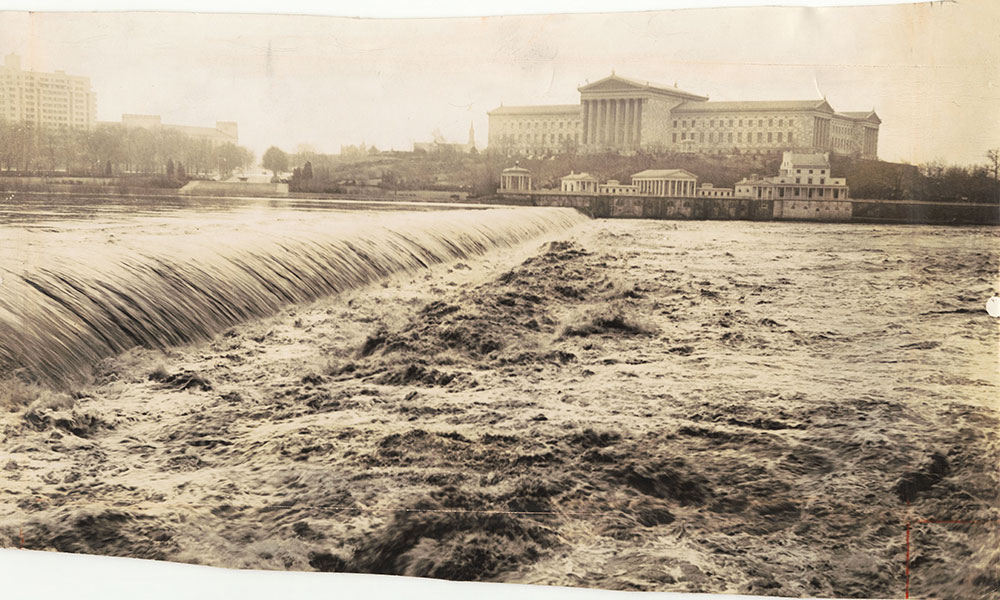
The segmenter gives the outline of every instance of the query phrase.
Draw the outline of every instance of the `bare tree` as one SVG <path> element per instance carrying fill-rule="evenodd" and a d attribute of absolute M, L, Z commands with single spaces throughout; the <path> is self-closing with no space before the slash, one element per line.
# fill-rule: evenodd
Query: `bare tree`
<path fill-rule="evenodd" d="M 998 201 L 1000 201 L 1000 148 L 995 148 L 987 151 L 986 156 L 989 162 L 989 165 L 992 169 L 996 189 L 995 193 Z"/>

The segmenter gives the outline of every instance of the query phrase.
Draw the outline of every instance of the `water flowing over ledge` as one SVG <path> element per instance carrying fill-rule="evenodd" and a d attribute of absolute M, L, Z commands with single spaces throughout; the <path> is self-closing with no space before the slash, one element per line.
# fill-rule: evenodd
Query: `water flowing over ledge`
<path fill-rule="evenodd" d="M 372 282 L 390 274 L 411 271 L 505 247 L 513 247 L 543 234 L 565 230 L 586 220 L 577 210 L 562 208 L 525 208 L 369 215 L 332 219 L 321 217 L 296 223 L 275 222 L 272 227 L 255 229 L 193 228 L 178 232 L 152 232 L 129 241 L 127 233 L 113 244 L 91 239 L 78 244 L 72 239 L 46 244 L 44 251 L 33 251 L 29 242 L 7 241 L 5 253 L 15 254 L 0 262 L 0 377 L 15 374 L 24 379 L 58 386 L 86 373 L 100 360 L 137 346 L 162 348 L 206 339 L 242 321 L 271 315 L 287 304 L 306 302 Z"/>

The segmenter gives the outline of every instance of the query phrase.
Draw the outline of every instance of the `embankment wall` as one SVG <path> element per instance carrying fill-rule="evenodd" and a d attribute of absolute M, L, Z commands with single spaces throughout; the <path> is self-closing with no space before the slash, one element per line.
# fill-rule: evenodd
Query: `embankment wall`
<path fill-rule="evenodd" d="M 547 192 L 532 192 L 525 194 L 499 194 L 494 197 L 497 203 L 548 206 L 574 207 L 596 218 L 627 218 L 708 220 L 809 221 L 883 223 L 972 225 L 1000 225 L 1000 205 L 964 203 L 944 203 L 861 199 L 839 200 L 763 200 L 732 198 L 680 198 L 570 194 Z"/>

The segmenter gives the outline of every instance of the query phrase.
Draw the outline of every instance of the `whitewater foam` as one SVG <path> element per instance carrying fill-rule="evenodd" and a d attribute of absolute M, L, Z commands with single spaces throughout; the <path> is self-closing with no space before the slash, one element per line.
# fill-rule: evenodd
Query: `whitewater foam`
<path fill-rule="evenodd" d="M 59 385 L 87 372 L 100 360 L 137 346 L 163 348 L 205 339 L 245 320 L 271 315 L 287 304 L 306 302 L 369 283 L 394 273 L 409 271 L 517 245 L 545 233 L 569 229 L 587 218 L 574 210 L 555 207 L 361 215 L 315 213 L 307 219 L 278 217 L 267 225 L 227 227 L 225 218 L 205 219 L 205 227 L 187 221 L 140 227 L 141 232 L 129 231 L 129 224 L 81 236 L 51 228 L 5 230 L 4 258 L 0 263 L 0 377 L 14 373 L 25 380 Z"/>

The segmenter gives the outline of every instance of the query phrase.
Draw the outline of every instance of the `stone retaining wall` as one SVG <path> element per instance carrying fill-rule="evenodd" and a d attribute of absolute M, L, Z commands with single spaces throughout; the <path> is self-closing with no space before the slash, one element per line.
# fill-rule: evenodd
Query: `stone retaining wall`
<path fill-rule="evenodd" d="M 971 224 L 1000 225 L 1000 205 L 869 200 L 765 200 L 699 197 L 693 198 L 669 198 L 638 196 L 612 196 L 588 194 L 570 194 L 544 191 L 518 194 L 500 194 L 494 197 L 497 203 L 548 206 L 574 207 L 596 218 L 694 219 L 699 220 L 772 220 L 967 225 Z"/>

